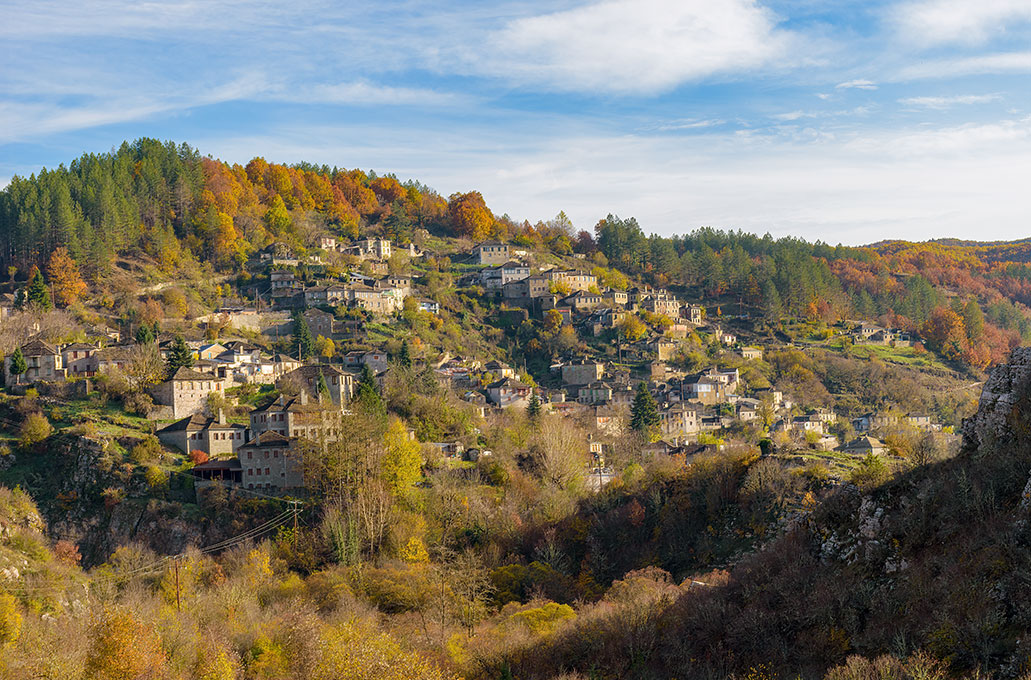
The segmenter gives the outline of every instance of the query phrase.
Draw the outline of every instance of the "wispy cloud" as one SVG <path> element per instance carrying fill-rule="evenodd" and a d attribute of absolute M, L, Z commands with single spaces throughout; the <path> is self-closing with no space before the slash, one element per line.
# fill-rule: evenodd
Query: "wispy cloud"
<path fill-rule="evenodd" d="M 910 106 L 942 110 L 950 108 L 956 105 L 970 105 L 988 103 L 1001 100 L 1001 94 L 986 94 L 984 95 L 927 96 L 913 97 L 898 99 L 899 103 Z"/>
<path fill-rule="evenodd" d="M 993 36 L 1031 21 L 1031 4 L 1025 0 L 918 0 L 904 3 L 890 10 L 890 19 L 907 38 L 921 45 L 929 45 L 946 43 L 979 44 L 985 42 Z"/>
<path fill-rule="evenodd" d="M 362 79 L 350 82 L 331 84 L 314 84 L 300 89 L 289 87 L 278 88 L 271 93 L 276 97 L 295 102 L 341 104 L 356 106 L 445 106 L 471 103 L 475 98 L 468 95 L 422 88 L 399 87 L 379 84 Z"/>
<path fill-rule="evenodd" d="M 925 61 L 905 66 L 898 71 L 895 79 L 903 81 L 927 78 L 953 78 L 971 75 L 985 74 L 1026 73 L 1031 72 L 1031 51 L 990 54 L 966 57 L 944 58 Z"/>
<path fill-rule="evenodd" d="M 853 79 L 835 85 L 837 89 L 849 89 L 872 90 L 877 90 L 878 88 L 877 84 L 872 81 L 865 79 Z"/>
<path fill-rule="evenodd" d="M 783 58 L 794 36 L 776 27 L 774 16 L 754 0 L 724 0 L 714 3 L 703 0 L 606 0 L 569 10 L 512 20 L 505 28 L 491 34 L 486 43 L 463 54 L 469 70 L 478 74 L 502 77 L 521 84 L 562 91 L 624 93 L 651 93 L 667 91 L 687 82 L 766 67 Z"/>
<path fill-rule="evenodd" d="M 723 125 L 726 121 L 719 119 L 707 119 L 703 120 L 691 119 L 681 119 L 657 123 L 643 128 L 647 131 L 667 131 L 690 130 L 700 130 L 707 129 Z"/>

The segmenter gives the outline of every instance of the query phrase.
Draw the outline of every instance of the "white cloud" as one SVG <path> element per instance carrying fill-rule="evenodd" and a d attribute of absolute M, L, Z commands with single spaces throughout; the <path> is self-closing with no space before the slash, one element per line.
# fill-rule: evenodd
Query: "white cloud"
<path fill-rule="evenodd" d="M 902 68 L 895 79 L 904 81 L 927 78 L 954 78 L 970 75 L 994 73 L 1031 73 L 1031 52 L 1009 52 L 969 57 L 964 57 L 924 61 Z"/>
<path fill-rule="evenodd" d="M 1017 24 L 1031 21 L 1031 4 L 1026 0 L 919 0 L 905 3 L 891 10 L 890 18 L 908 39 L 922 45 L 950 43 L 971 44 L 983 43 L 993 36 L 1012 28 Z"/>
<path fill-rule="evenodd" d="M 997 94 L 987 94 L 985 95 L 930 96 L 903 98 L 898 100 L 901 104 L 912 106 L 942 110 L 950 108 L 955 105 L 969 105 L 987 103 L 1001 100 L 1001 95 Z"/>
<path fill-rule="evenodd" d="M 766 67 L 783 57 L 793 36 L 777 28 L 773 15 L 754 0 L 721 0 L 715 3 L 704 0 L 607 0 L 569 10 L 512 20 L 504 29 L 490 34 L 486 43 L 463 55 L 469 71 L 561 91 L 636 93 L 666 92 L 685 82 Z"/>
<path fill-rule="evenodd" d="M 281 88 L 275 93 L 277 97 L 293 102 L 342 104 L 358 106 L 410 105 L 423 106 L 443 106 L 471 102 L 473 97 L 423 88 L 413 88 L 382 85 L 363 80 L 333 84 L 314 84 L 310 86 L 297 88 L 293 86 Z"/>
<path fill-rule="evenodd" d="M 865 79 L 855 79 L 840 83 L 835 87 L 838 89 L 850 89 L 873 90 L 878 89 L 876 83 Z"/>
<path fill-rule="evenodd" d="M 694 130 L 706 129 L 722 125 L 726 122 L 721 119 L 706 119 L 702 120 L 692 119 L 680 119 L 660 123 L 646 127 L 645 130 L 660 131 Z"/>
<path fill-rule="evenodd" d="M 203 88 L 189 94 L 160 94 L 140 92 L 127 95 L 115 92 L 102 92 L 82 103 L 72 104 L 18 100 L 0 100 L 0 144 L 56 133 L 147 119 L 160 114 L 165 114 L 218 103 L 247 98 L 262 90 L 261 79 L 251 73 L 227 82 Z"/>
<path fill-rule="evenodd" d="M 546 219 L 564 209 L 578 227 L 589 229 L 608 212 L 637 217 L 645 230 L 666 234 L 681 233 L 705 225 L 858 244 L 889 238 L 926 239 L 936 237 L 1013 238 L 1026 235 L 1026 215 L 1031 209 L 1031 195 L 1026 190 L 1026 169 L 1031 163 L 1031 121 L 1017 121 L 895 133 L 881 132 L 841 139 L 807 131 L 723 132 L 700 135 L 609 135 L 585 128 L 580 135 L 541 134 L 533 129 L 507 135 L 501 145 L 488 128 L 428 134 L 422 130 L 303 128 L 281 132 L 272 140 L 266 138 L 198 140 L 198 147 L 227 160 L 244 162 L 253 156 L 387 169 L 425 182 L 445 195 L 474 188 L 482 191 L 492 210 L 521 219 Z M 311 140 L 334 140 L 325 145 Z"/>

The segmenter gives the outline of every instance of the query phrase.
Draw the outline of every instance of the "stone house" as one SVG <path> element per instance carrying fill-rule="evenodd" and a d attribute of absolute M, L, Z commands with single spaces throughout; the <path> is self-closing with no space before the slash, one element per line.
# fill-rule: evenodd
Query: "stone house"
<path fill-rule="evenodd" d="M 602 295 L 580 290 L 562 299 L 559 304 L 570 308 L 579 313 L 588 312 L 594 310 L 602 304 Z"/>
<path fill-rule="evenodd" d="M 235 454 L 238 448 L 245 443 L 246 426 L 227 422 L 223 411 L 220 409 L 216 418 L 197 413 L 177 421 L 158 430 L 156 434 L 162 443 L 188 454 L 192 451 L 199 450 L 212 457 Z"/>
<path fill-rule="evenodd" d="M 38 381 L 52 381 L 61 380 L 66 377 L 62 354 L 54 346 L 37 339 L 29 342 L 20 347 L 27 366 L 25 373 L 19 376 L 13 375 L 10 370 L 11 356 L 6 356 L 5 361 L 5 369 L 8 387 L 20 383 L 32 383 Z"/>
<path fill-rule="evenodd" d="M 211 375 L 207 375 L 181 366 L 170 379 L 156 386 L 152 391 L 156 404 L 171 406 L 173 418 L 179 419 L 202 411 L 205 407 L 208 396 L 213 393 L 224 395 L 224 380 Z"/>
<path fill-rule="evenodd" d="M 325 365 L 307 365 L 295 369 L 285 374 L 275 383 L 280 390 L 293 384 L 300 390 L 306 391 L 309 398 L 317 400 L 319 388 L 320 378 L 324 378 L 333 404 L 342 408 L 353 398 L 355 390 L 354 374 L 343 372 L 333 366 Z"/>
<path fill-rule="evenodd" d="M 313 337 L 322 336 L 328 338 L 332 336 L 334 329 L 334 316 L 327 312 L 317 309 L 308 309 L 303 313 L 303 317 L 308 325 Z"/>
<path fill-rule="evenodd" d="M 677 403 L 659 413 L 661 430 L 664 436 L 688 436 L 697 434 L 700 430 L 700 410 L 694 405 L 683 403 Z"/>
<path fill-rule="evenodd" d="M 527 385 L 514 378 L 508 377 L 487 385 L 487 394 L 490 402 L 502 408 L 513 406 L 526 406 L 532 389 Z"/>
<path fill-rule="evenodd" d="M 241 465 L 242 485 L 249 489 L 262 489 L 274 492 L 302 488 L 304 484 L 302 462 L 294 450 L 295 441 L 276 432 L 266 431 L 255 435 L 253 439 L 239 448 L 237 454 Z"/>
<path fill-rule="evenodd" d="M 510 260 L 510 246 L 499 242 L 485 242 L 476 245 L 472 250 L 472 259 L 476 264 L 485 265 L 495 265 L 502 264 Z"/>
<path fill-rule="evenodd" d="M 484 269 L 479 272 L 479 282 L 484 288 L 494 290 L 501 289 L 507 284 L 517 281 L 524 280 L 530 276 L 530 267 L 524 264 L 514 261 L 508 261 L 500 265 Z"/>
<path fill-rule="evenodd" d="M 862 456 L 871 455 L 882 455 L 888 452 L 887 447 L 879 440 L 870 436 L 863 436 L 857 438 L 838 448 L 838 450 L 849 454 Z"/>
<path fill-rule="evenodd" d="M 748 360 L 762 360 L 763 356 L 763 349 L 759 347 L 743 347 L 740 352 L 743 359 Z"/>
<path fill-rule="evenodd" d="M 600 380 L 604 374 L 604 363 L 582 359 L 584 360 L 563 365 L 561 371 L 563 383 L 569 385 L 586 385 Z"/>
<path fill-rule="evenodd" d="M 84 377 L 93 375 L 92 358 L 97 352 L 99 348 L 94 345 L 87 343 L 76 342 L 65 346 L 61 349 L 62 363 L 68 377 Z"/>

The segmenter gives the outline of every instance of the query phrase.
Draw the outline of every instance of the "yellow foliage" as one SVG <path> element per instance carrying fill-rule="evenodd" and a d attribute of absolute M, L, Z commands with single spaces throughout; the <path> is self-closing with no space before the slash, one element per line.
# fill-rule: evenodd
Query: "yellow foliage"
<path fill-rule="evenodd" d="M 412 563 L 418 563 L 427 562 L 429 558 L 427 550 L 423 542 L 420 538 L 414 536 L 409 539 L 407 544 L 401 550 L 399 555 L 402 560 Z"/>
<path fill-rule="evenodd" d="M 561 604 L 549 602 L 542 606 L 524 610 L 509 616 L 510 621 L 523 625 L 536 635 L 545 635 L 551 633 L 561 622 L 576 619 L 576 614 L 572 607 L 566 604 Z"/>
<path fill-rule="evenodd" d="M 84 680 L 134 680 L 138 678 L 160 677 L 165 665 L 165 659 L 160 640 L 154 630 L 140 623 L 127 608 L 112 607 L 105 610 L 92 628 L 90 635 L 90 645 L 84 666 Z"/>
<path fill-rule="evenodd" d="M 19 636 L 21 628 L 22 618 L 19 612 L 16 599 L 12 596 L 6 593 L 0 593 L 0 648 L 17 640 Z"/>

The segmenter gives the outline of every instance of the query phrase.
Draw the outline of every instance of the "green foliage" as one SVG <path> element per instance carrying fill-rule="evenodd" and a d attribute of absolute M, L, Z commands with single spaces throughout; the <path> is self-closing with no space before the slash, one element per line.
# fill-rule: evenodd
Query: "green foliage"
<path fill-rule="evenodd" d="M 53 428 L 46 416 L 39 412 L 33 412 L 27 415 L 20 428 L 19 433 L 19 442 L 23 447 L 28 448 L 35 446 L 46 440 L 53 432 Z"/>
<path fill-rule="evenodd" d="M 0 591 L 0 649 L 7 645 L 11 644 L 17 640 L 21 631 L 22 619 L 16 599 L 11 595 L 5 592 Z M 0 670 L 2 670 L 2 662 L 0 662 Z"/>
<path fill-rule="evenodd" d="M 887 481 L 891 477 L 891 472 L 881 455 L 868 454 L 861 462 L 859 466 L 853 471 L 851 481 L 862 489 L 867 490 L 877 487 Z"/>
<path fill-rule="evenodd" d="M 657 405 L 645 382 L 641 382 L 638 386 L 631 408 L 630 428 L 640 433 L 647 433 L 659 424 L 660 420 Z"/>
<path fill-rule="evenodd" d="M 28 367 L 20 346 L 13 351 L 9 366 L 9 370 L 11 374 L 19 377 L 27 371 Z"/>
<path fill-rule="evenodd" d="M 50 291 L 45 282 L 42 272 L 37 269 L 29 285 L 26 295 L 26 301 L 29 306 L 42 311 L 48 311 L 53 309 L 53 303 L 51 298 Z"/>
<path fill-rule="evenodd" d="M 180 368 L 189 368 L 193 366 L 195 362 L 193 352 L 186 343 L 181 335 L 176 335 L 170 348 L 168 354 L 166 361 L 167 370 L 166 374 L 169 378 Z"/>
<path fill-rule="evenodd" d="M 315 346 L 311 332 L 306 320 L 300 312 L 294 314 L 293 342 L 293 346 L 299 360 L 304 361 L 308 359 L 314 354 Z"/>

